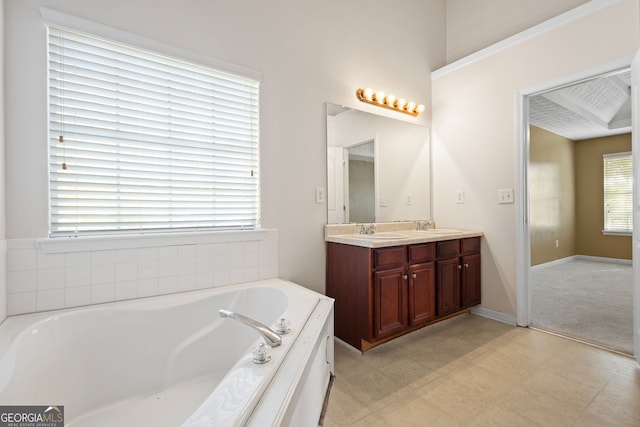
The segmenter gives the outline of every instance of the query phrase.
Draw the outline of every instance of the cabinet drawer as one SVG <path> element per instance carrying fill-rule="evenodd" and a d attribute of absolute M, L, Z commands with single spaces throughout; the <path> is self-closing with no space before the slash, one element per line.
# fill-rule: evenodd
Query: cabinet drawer
<path fill-rule="evenodd" d="M 437 258 L 447 258 L 456 257 L 459 252 L 459 240 L 449 240 L 447 241 L 442 241 L 436 242 L 436 254 Z"/>
<path fill-rule="evenodd" d="M 425 244 L 410 245 L 408 248 L 409 254 L 409 262 L 412 263 L 425 262 L 432 261 L 434 257 L 435 249 L 434 243 L 429 243 Z"/>
<path fill-rule="evenodd" d="M 461 239 L 461 254 L 473 254 L 480 253 L 480 237 L 474 237 L 472 238 Z"/>
<path fill-rule="evenodd" d="M 407 255 L 407 251 L 406 246 L 398 246 L 396 247 L 382 248 L 374 250 L 374 267 L 375 269 L 396 267 L 404 265 L 406 263 Z"/>

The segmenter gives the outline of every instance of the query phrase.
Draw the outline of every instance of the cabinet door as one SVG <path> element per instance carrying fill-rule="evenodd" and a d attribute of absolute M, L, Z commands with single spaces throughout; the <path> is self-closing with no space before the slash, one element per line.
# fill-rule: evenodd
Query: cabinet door
<path fill-rule="evenodd" d="M 460 308 L 460 266 L 457 258 L 454 258 L 437 261 L 437 314 L 440 316 L 453 313 Z"/>
<path fill-rule="evenodd" d="M 462 273 L 461 290 L 462 306 L 467 307 L 481 303 L 481 269 L 480 254 L 462 256 Z"/>
<path fill-rule="evenodd" d="M 387 337 L 404 330 L 407 326 L 408 313 L 407 312 L 407 276 L 403 268 L 379 271 L 374 273 L 374 338 L 379 339 Z"/>
<path fill-rule="evenodd" d="M 415 325 L 424 324 L 435 318 L 436 312 L 436 294 L 435 271 L 435 262 L 431 262 L 422 264 L 412 265 L 409 268 L 409 293 L 408 297 L 409 307 L 409 325 Z"/>

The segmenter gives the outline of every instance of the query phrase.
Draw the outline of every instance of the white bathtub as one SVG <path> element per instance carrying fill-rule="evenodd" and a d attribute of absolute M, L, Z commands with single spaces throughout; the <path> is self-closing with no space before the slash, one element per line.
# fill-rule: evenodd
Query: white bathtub
<path fill-rule="evenodd" d="M 157 426 L 224 426 L 317 425 L 330 374 L 333 370 L 333 300 L 287 281 L 271 279 L 263 281 L 214 289 L 99 305 L 83 308 L 9 317 L 0 327 L 0 405 L 64 405 L 66 426 L 152 425 Z M 283 337 L 282 346 L 272 348 L 272 361 L 263 365 L 253 364 L 251 350 L 264 339 L 254 330 L 234 320 L 220 318 L 218 309 L 228 309 L 248 316 L 269 326 L 282 316 L 291 321 L 291 333 Z"/>

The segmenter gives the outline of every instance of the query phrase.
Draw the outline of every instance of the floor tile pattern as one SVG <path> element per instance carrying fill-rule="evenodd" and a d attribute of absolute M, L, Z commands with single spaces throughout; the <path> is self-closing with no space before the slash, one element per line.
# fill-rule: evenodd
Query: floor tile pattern
<path fill-rule="evenodd" d="M 512 326 L 475 315 L 466 314 L 411 333 L 362 354 L 341 343 L 335 343 L 336 374 L 323 421 L 324 426 L 392 427 L 435 426 L 640 426 L 640 369 L 631 358 L 540 331 Z"/>

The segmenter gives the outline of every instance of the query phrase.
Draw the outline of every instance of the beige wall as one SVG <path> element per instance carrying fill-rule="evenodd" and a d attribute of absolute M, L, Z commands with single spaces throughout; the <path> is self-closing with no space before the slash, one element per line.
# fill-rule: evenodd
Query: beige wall
<path fill-rule="evenodd" d="M 631 151 L 631 134 L 626 134 L 603 138 L 598 138 L 580 141 L 576 142 L 575 148 L 576 170 L 576 207 L 578 214 L 576 218 L 576 254 L 593 256 L 626 259 L 632 259 L 632 238 L 628 236 L 604 236 L 602 232 L 604 222 L 603 167 L 602 154 Z"/>
<path fill-rule="evenodd" d="M 589 0 L 447 0 L 446 4 L 447 22 L 447 63 L 452 62 L 522 31 L 587 2 Z"/>
<path fill-rule="evenodd" d="M 576 191 L 574 156 L 574 141 L 565 138 L 537 127 L 530 126 L 530 141 L 529 182 L 531 265 L 536 265 L 575 255 L 576 211 L 575 207 Z"/>
<path fill-rule="evenodd" d="M 529 180 L 531 265 L 536 265 L 575 255 L 582 255 L 622 259 L 631 259 L 632 243 L 630 236 L 607 236 L 602 234 L 604 220 L 603 215 L 603 169 L 602 154 L 631 151 L 631 135 L 627 134 L 579 141 L 573 141 L 531 125 L 530 132 L 530 149 Z"/>
<path fill-rule="evenodd" d="M 519 91 L 526 90 L 581 74 L 614 62 L 630 61 L 631 56 L 640 48 L 639 11 L 637 0 L 621 0 L 590 14 L 462 67 L 450 67 L 437 73 L 433 81 L 433 201 L 434 219 L 439 227 L 480 229 L 484 231 L 482 263 L 482 305 L 485 309 L 516 315 L 516 297 L 517 247 L 516 243 L 517 215 L 515 204 L 497 204 L 497 189 L 517 187 L 517 99 Z M 456 190 L 465 190 L 465 204 L 456 204 Z"/>

